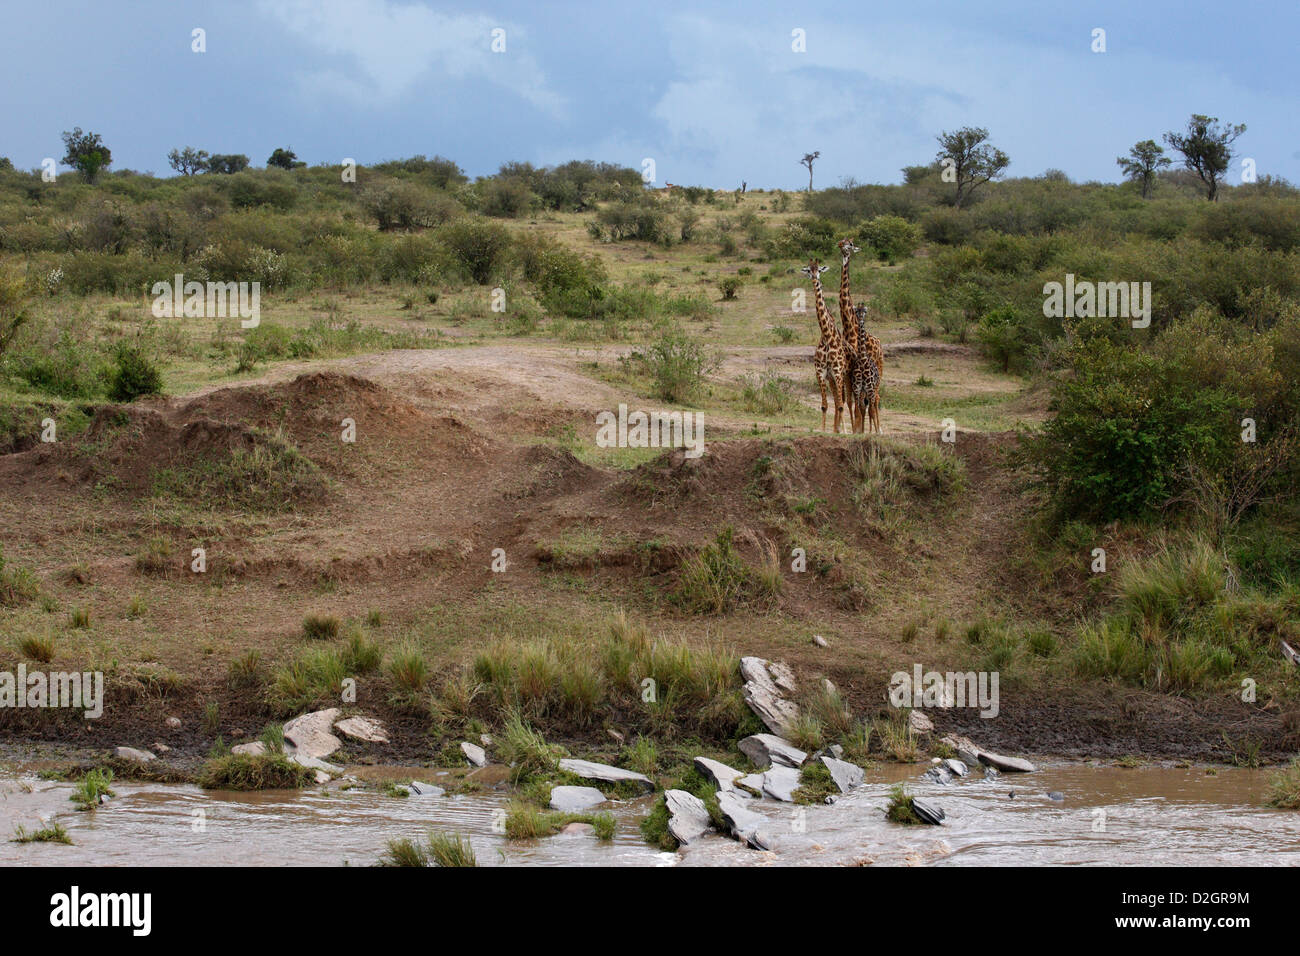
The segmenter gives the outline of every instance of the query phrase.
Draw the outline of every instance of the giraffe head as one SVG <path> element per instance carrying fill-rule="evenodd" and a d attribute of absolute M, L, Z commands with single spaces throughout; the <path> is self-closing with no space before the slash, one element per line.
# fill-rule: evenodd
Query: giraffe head
<path fill-rule="evenodd" d="M 844 238 L 839 241 L 838 245 L 843 260 L 846 261 L 852 256 L 851 255 L 861 250 L 848 238 Z"/>
<path fill-rule="evenodd" d="M 802 274 L 810 278 L 817 279 L 830 267 L 819 264 L 818 259 L 810 259 L 809 265 L 805 267 L 801 270 Z"/>
<path fill-rule="evenodd" d="M 854 312 L 858 320 L 861 321 L 865 320 L 867 312 L 867 306 L 859 304 L 854 306 Z"/>

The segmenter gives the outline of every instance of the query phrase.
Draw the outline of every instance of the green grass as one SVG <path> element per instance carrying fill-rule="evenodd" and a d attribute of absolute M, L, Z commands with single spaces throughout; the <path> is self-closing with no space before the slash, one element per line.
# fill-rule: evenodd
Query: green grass
<path fill-rule="evenodd" d="M 389 840 L 386 849 L 380 860 L 380 866 L 417 867 L 475 867 L 479 865 L 470 841 L 459 834 L 444 834 L 430 829 L 424 846 L 408 838 Z"/>
<path fill-rule="evenodd" d="M 1270 782 L 1270 789 L 1267 801 L 1268 805 L 1281 809 L 1300 810 L 1300 759 L 1293 759 L 1287 766 L 1274 774 Z"/>
<path fill-rule="evenodd" d="M 605 812 L 592 814 L 582 813 L 567 813 L 540 809 L 532 804 L 516 800 L 508 807 L 505 825 L 506 838 L 510 840 L 534 839 L 553 835 L 569 824 L 577 822 L 592 825 L 598 838 L 603 841 L 612 840 L 616 830 L 616 821 L 612 814 Z"/>
<path fill-rule="evenodd" d="M 338 638 L 341 628 L 341 624 L 338 617 L 312 614 L 305 617 L 302 626 L 303 637 L 314 640 L 332 640 Z"/>
<path fill-rule="evenodd" d="M 889 802 L 886 809 L 886 819 L 892 822 L 908 825 L 919 825 L 924 823 L 913 808 L 913 798 L 908 792 L 903 784 L 898 784 L 891 789 Z"/>
<path fill-rule="evenodd" d="M 104 796 L 111 797 L 116 796 L 110 785 L 113 779 L 113 770 L 105 768 L 98 768 L 87 772 L 79 782 L 69 798 L 73 802 L 78 803 L 78 809 L 82 811 L 92 811 L 100 804 L 100 798 Z"/>
<path fill-rule="evenodd" d="M 315 771 L 291 762 L 281 753 L 268 753 L 263 755 L 240 754 L 228 754 L 211 759 L 205 763 L 198 773 L 198 783 L 201 788 L 211 790 L 252 791 L 279 789 L 299 789 L 312 785 L 315 780 Z"/>
<path fill-rule="evenodd" d="M 48 663 L 54 658 L 54 636 L 48 635 L 31 635 L 21 638 L 18 643 L 18 649 L 24 657 L 43 663 Z"/>
<path fill-rule="evenodd" d="M 37 830 L 29 831 L 20 825 L 16 826 L 15 833 L 10 842 L 25 844 L 30 843 L 59 843 L 72 846 L 73 842 L 65 828 L 58 821 L 54 821 Z"/>
<path fill-rule="evenodd" d="M 36 598 L 40 592 L 39 584 L 35 576 L 29 569 L 10 565 L 0 550 L 0 608 L 12 608 L 21 606 Z"/>
<path fill-rule="evenodd" d="M 795 803 L 804 805 L 825 803 L 828 796 L 837 796 L 840 792 L 829 771 L 820 760 L 810 760 L 800 769 L 800 782 L 793 795 Z"/>
<path fill-rule="evenodd" d="M 718 534 L 715 540 L 682 565 L 672 597 L 675 603 L 694 614 L 727 614 L 742 605 L 771 603 L 779 594 L 783 586 L 776 553 L 766 555 L 762 567 L 754 567 L 745 561 L 734 544 L 734 529 L 727 525 Z"/>

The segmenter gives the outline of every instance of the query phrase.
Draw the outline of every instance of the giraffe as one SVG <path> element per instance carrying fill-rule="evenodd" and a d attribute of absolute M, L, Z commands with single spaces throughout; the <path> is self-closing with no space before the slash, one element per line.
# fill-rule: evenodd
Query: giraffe
<path fill-rule="evenodd" d="M 842 264 L 839 297 L 839 306 L 844 338 L 848 352 L 850 378 L 849 401 L 852 431 L 856 433 L 862 431 L 862 418 L 863 410 L 859 409 L 853 397 L 851 384 L 854 368 L 858 362 L 860 347 L 857 328 L 854 318 L 853 303 L 850 295 L 849 264 L 852 254 L 860 250 L 848 238 L 843 238 L 837 244 L 840 251 Z"/>
<path fill-rule="evenodd" d="M 864 394 L 867 398 L 864 409 L 870 420 L 872 432 L 884 434 L 879 419 L 879 397 L 880 387 L 883 381 L 883 347 L 879 340 L 865 331 L 864 323 L 867 312 L 866 306 L 859 305 L 854 307 L 856 326 L 861 352 L 858 359 L 871 367 L 868 371 L 874 371 L 874 383 L 868 391 L 864 386 L 863 391 L 858 390 L 857 382 L 853 382 L 855 398 Z"/>
<path fill-rule="evenodd" d="M 873 432 L 880 432 L 878 412 L 878 399 L 881 380 L 881 369 L 880 360 L 867 346 L 859 354 L 851 372 L 851 390 L 856 410 L 869 415 Z M 854 308 L 856 328 L 860 342 L 865 343 L 873 338 L 866 334 L 864 324 L 867 308 L 859 305 Z"/>
<path fill-rule="evenodd" d="M 822 429 L 825 430 L 828 386 L 835 404 L 833 431 L 839 434 L 848 392 L 848 356 L 844 339 L 835 325 L 824 300 L 820 276 L 829 267 L 821 265 L 815 258 L 801 272 L 812 279 L 817 317 L 821 335 L 814 354 L 814 362 L 821 395 L 822 413 Z"/>

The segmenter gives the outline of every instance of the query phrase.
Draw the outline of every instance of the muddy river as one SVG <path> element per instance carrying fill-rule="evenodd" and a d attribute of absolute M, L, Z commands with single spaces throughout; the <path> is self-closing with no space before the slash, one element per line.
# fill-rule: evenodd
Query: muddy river
<path fill-rule="evenodd" d="M 245 794 L 202 791 L 194 787 L 118 782 L 117 796 L 92 813 L 79 813 L 68 799 L 72 785 L 12 774 L 0 781 L 0 829 L 7 837 L 20 825 L 32 830 L 51 817 L 66 827 L 75 845 L 0 843 L 1 864 L 214 865 L 370 865 L 377 861 L 391 837 L 420 838 L 430 828 L 464 834 L 473 843 L 480 865 L 597 865 L 608 866 L 864 864 L 907 865 L 1145 864 L 1149 865 L 1258 864 L 1265 852 L 1271 865 L 1300 865 L 1300 813 L 1263 807 L 1269 770 L 1148 767 L 1133 769 L 1047 762 L 1036 773 L 985 778 L 980 770 L 944 786 L 922 777 L 925 766 L 881 765 L 868 769 L 866 785 L 831 806 L 796 807 L 768 800 L 749 802 L 750 808 L 769 816 L 775 852 L 758 852 L 721 836 L 710 836 L 677 854 L 661 853 L 642 842 L 637 825 L 651 807 L 651 798 L 612 805 L 619 824 L 615 839 L 603 843 L 590 833 L 563 834 L 537 841 L 508 841 L 499 833 L 506 794 L 395 798 L 370 789 L 333 785 L 312 791 Z M 947 814 L 944 826 L 904 827 L 887 822 L 882 815 L 892 784 L 901 781 Z M 415 779 L 437 782 L 437 771 L 418 770 Z"/>

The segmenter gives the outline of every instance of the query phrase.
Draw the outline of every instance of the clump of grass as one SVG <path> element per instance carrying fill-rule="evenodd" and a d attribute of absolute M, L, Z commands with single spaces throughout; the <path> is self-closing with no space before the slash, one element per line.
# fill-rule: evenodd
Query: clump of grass
<path fill-rule="evenodd" d="M 827 797 L 838 795 L 840 791 L 826 766 L 819 760 L 810 760 L 800 769 L 800 782 L 793 794 L 795 804 L 824 804 Z"/>
<path fill-rule="evenodd" d="M 220 719 L 219 704 L 215 701 L 210 701 L 205 704 L 202 722 L 202 726 L 205 732 L 210 734 L 215 732 L 219 729 L 220 723 Z"/>
<path fill-rule="evenodd" d="M 78 607 L 73 609 L 69 616 L 69 627 L 75 629 L 88 629 L 91 625 L 91 616 L 88 608 L 82 607 Z"/>
<path fill-rule="evenodd" d="M 372 608 L 367 615 L 367 626 L 374 628 L 381 627 L 384 623 L 384 617 L 381 611 Z"/>
<path fill-rule="evenodd" d="M 773 599 L 779 592 L 781 580 L 778 569 L 775 575 L 758 571 L 744 561 L 734 544 L 734 529 L 727 525 L 718 534 L 715 540 L 683 564 L 673 595 L 679 605 L 695 613 L 715 614 L 728 613 L 743 604 Z M 775 562 L 775 555 L 771 555 L 770 565 Z"/>
<path fill-rule="evenodd" d="M 69 845 L 73 843 L 65 827 L 56 821 L 52 821 L 40 829 L 33 831 L 29 831 L 21 825 L 16 826 L 14 836 L 9 841 L 22 844 L 33 843 L 58 843 Z"/>
<path fill-rule="evenodd" d="M 312 614 L 305 617 L 302 624 L 302 632 L 304 637 L 314 640 L 332 640 L 338 637 L 341 629 L 341 625 L 338 617 Z"/>
<path fill-rule="evenodd" d="M 23 605 L 36 598 L 40 591 L 39 585 L 33 573 L 29 569 L 9 566 L 2 552 L 0 552 L 0 607 L 12 608 Z"/>
<path fill-rule="evenodd" d="M 277 789 L 300 789 L 311 785 L 315 779 L 315 771 L 290 761 L 283 753 L 274 752 L 260 755 L 231 753 L 208 760 L 197 775 L 200 788 L 212 790 L 253 791 Z"/>
<path fill-rule="evenodd" d="M 341 690 L 343 680 L 350 674 L 337 648 L 313 648 L 278 669 L 273 675 L 267 697 L 273 708 L 285 713 L 300 711 L 324 699 L 337 696 Z"/>
<path fill-rule="evenodd" d="M 623 748 L 620 758 L 620 765 L 626 768 L 653 778 L 659 771 L 659 754 L 657 745 L 653 739 L 638 736 L 633 743 Z"/>
<path fill-rule="evenodd" d="M 284 752 L 285 739 L 283 725 L 279 723 L 270 723 L 264 728 L 259 738 L 266 748 L 267 752 L 272 754 Z"/>
<path fill-rule="evenodd" d="M 92 811 L 99 805 L 101 797 L 106 796 L 111 797 L 116 795 L 110 786 L 113 778 L 113 770 L 106 768 L 96 768 L 86 773 L 77 785 L 69 799 L 78 804 L 78 809 L 82 811 Z"/>
<path fill-rule="evenodd" d="M 382 665 L 383 653 L 378 643 L 367 638 L 360 628 L 355 628 L 349 634 L 341 654 L 343 665 L 349 672 L 365 674 L 375 671 Z"/>
<path fill-rule="evenodd" d="M 239 689 L 258 686 L 263 680 L 263 669 L 261 653 L 256 649 L 251 649 L 242 655 L 230 661 L 228 666 L 227 683 L 233 688 Z"/>
<path fill-rule="evenodd" d="M 405 647 L 398 650 L 389 662 L 388 667 L 389 676 L 400 692 L 413 696 L 421 692 L 428 680 L 429 674 L 428 665 L 423 655 L 415 647 Z"/>
<path fill-rule="evenodd" d="M 760 375 L 745 375 L 740 378 L 741 392 L 741 403 L 746 410 L 757 414 L 770 415 L 784 414 L 797 404 L 796 387 L 794 380 L 767 369 Z"/>
<path fill-rule="evenodd" d="M 885 815 L 889 821 L 906 825 L 919 825 L 924 823 L 916 812 L 913 806 L 913 798 L 902 783 L 891 788 L 890 799 Z"/>
<path fill-rule="evenodd" d="M 511 767 L 511 781 L 516 787 L 533 776 L 552 774 L 558 771 L 559 760 L 568 755 L 562 746 L 548 744 L 545 739 L 526 722 L 518 712 L 513 712 L 508 715 L 503 728 L 496 741 L 498 755 Z"/>
<path fill-rule="evenodd" d="M 389 840 L 386 851 L 380 859 L 380 866 L 432 867 L 475 867 L 479 865 L 470 841 L 459 834 L 446 834 L 429 830 L 424 846 L 408 838 Z"/>
<path fill-rule="evenodd" d="M 175 561 L 170 543 L 164 539 L 155 537 L 148 540 L 143 547 L 137 554 L 135 560 L 135 569 L 142 574 L 152 576 L 166 576 L 175 566 Z"/>
<path fill-rule="evenodd" d="M 553 835 L 569 824 L 574 822 L 590 824 L 595 830 L 597 837 L 603 841 L 612 840 L 617 826 L 615 818 L 608 812 L 589 814 L 542 810 L 531 804 L 515 800 L 508 808 L 505 824 L 506 837 L 510 840 L 533 839 Z"/>
<path fill-rule="evenodd" d="M 1166 546 L 1149 558 L 1124 564 L 1119 570 L 1118 585 L 1122 603 L 1132 618 L 1150 628 L 1175 626 L 1189 617 L 1202 607 L 1213 603 L 1224 590 L 1226 562 L 1223 555 L 1205 541 L 1197 539 L 1181 547 Z"/>
<path fill-rule="evenodd" d="M 1037 657 L 1048 658 L 1055 656 L 1058 649 L 1058 642 L 1051 632 L 1045 628 L 1034 628 L 1027 633 L 1025 641 L 1031 653 Z"/>
<path fill-rule="evenodd" d="M 408 838 L 400 838 L 387 840 L 385 853 L 380 857 L 380 865 L 387 867 L 429 867 L 431 863 L 427 849 L 423 846 Z"/>
<path fill-rule="evenodd" d="M 911 728 L 906 711 L 900 711 L 897 716 L 887 720 L 879 719 L 872 724 L 872 731 L 879 741 L 882 753 L 894 761 L 902 763 L 913 763 L 920 759 L 921 753 L 915 734 Z"/>
<path fill-rule="evenodd" d="M 143 619 L 149 607 L 141 595 L 133 595 L 129 603 L 127 613 L 128 618 L 132 620 L 139 620 Z"/>
<path fill-rule="evenodd" d="M 1270 791 L 1267 800 L 1268 805 L 1282 809 L 1300 809 L 1300 757 L 1291 761 L 1289 765 L 1277 772 L 1270 781 Z"/>
<path fill-rule="evenodd" d="M 796 718 L 789 722 L 786 728 L 785 737 L 798 748 L 807 751 L 815 751 L 822 747 L 826 739 L 824 726 L 821 721 L 816 715 L 801 709 Z"/>
<path fill-rule="evenodd" d="M 23 656 L 43 663 L 48 663 L 54 658 L 54 639 L 52 635 L 29 635 L 19 640 L 18 649 Z"/>

